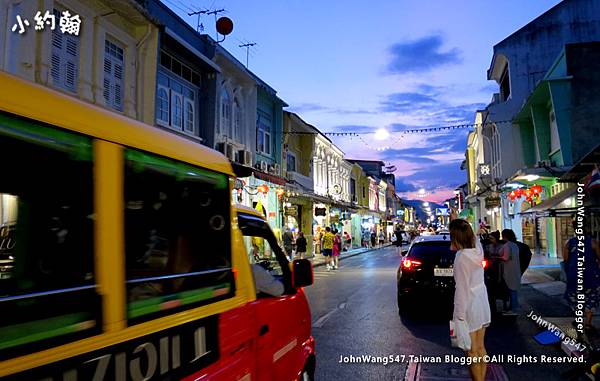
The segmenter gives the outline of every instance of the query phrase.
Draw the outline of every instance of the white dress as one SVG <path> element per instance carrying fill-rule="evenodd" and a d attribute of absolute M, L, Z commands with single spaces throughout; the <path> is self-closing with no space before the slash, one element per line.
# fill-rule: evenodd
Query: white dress
<path fill-rule="evenodd" d="M 473 332 L 489 325 L 491 320 L 491 313 L 488 300 L 486 287 L 484 281 L 484 270 L 482 266 L 483 252 L 478 242 L 477 248 L 473 249 L 464 249 L 457 251 L 454 263 L 454 268 L 455 290 L 453 320 L 464 320 L 469 328 L 469 332 Z"/>

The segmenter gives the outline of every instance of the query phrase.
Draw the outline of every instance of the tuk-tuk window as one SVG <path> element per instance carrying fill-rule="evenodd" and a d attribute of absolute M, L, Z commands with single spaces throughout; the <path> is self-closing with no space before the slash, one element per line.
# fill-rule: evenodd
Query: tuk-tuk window
<path fill-rule="evenodd" d="M 230 297 L 234 295 L 233 275 L 231 269 L 230 207 L 229 178 L 224 174 L 210 171 L 173 160 L 133 150 L 126 150 L 125 187 L 125 229 L 127 294 L 128 298 L 127 315 L 131 324 Z"/>
<path fill-rule="evenodd" d="M 93 268 L 93 179 L 92 142 L 90 138 L 51 127 L 0 114 L 0 162 L 4 163 L 0 185 L 0 311 L 0 359 L 49 347 L 95 333 L 99 330 L 100 303 L 96 290 Z"/>

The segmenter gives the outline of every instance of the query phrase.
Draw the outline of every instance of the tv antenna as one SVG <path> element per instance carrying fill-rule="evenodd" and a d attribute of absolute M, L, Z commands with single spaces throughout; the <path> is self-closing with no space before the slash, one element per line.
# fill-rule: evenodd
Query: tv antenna
<path fill-rule="evenodd" d="M 218 14 L 226 11 L 225 9 L 216 9 L 218 10 L 208 11 L 205 13 L 208 15 L 214 15 L 215 19 L 215 23 L 217 23 L 217 16 Z M 216 32 L 215 39 L 218 40 L 218 36 L 219 32 L 218 29 Z"/>
<path fill-rule="evenodd" d="M 257 45 L 257 43 L 253 42 L 247 42 L 247 43 L 239 45 L 240 48 L 246 48 L 246 68 L 248 68 L 249 64 L 249 51 L 251 47 Z"/>
<path fill-rule="evenodd" d="M 206 9 L 202 10 L 189 13 L 187 14 L 190 16 L 198 15 L 197 22 L 197 32 L 203 32 L 204 30 L 204 25 L 200 22 L 201 16 L 201 15 L 206 14 L 211 11 L 209 9 Z"/>

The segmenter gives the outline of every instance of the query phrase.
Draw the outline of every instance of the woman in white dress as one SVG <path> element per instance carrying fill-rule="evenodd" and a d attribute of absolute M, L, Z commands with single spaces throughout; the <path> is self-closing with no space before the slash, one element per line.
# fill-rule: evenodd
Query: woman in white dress
<path fill-rule="evenodd" d="M 484 278 L 484 270 L 482 264 L 484 258 L 483 250 L 470 225 L 467 221 L 460 219 L 454 219 L 449 226 L 452 249 L 457 251 L 454 263 L 455 292 L 453 318 L 455 330 L 468 330 L 470 338 L 470 346 L 464 347 L 469 357 L 475 357 L 479 360 L 473 363 L 469 368 L 473 381 L 485 381 L 486 365 L 482 360 L 486 353 L 484 342 L 485 330 L 491 320 L 491 315 Z"/>

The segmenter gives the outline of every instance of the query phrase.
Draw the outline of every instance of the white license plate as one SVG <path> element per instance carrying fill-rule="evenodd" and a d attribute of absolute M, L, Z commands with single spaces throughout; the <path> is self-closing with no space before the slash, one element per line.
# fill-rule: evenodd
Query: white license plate
<path fill-rule="evenodd" d="M 452 277 L 453 275 L 453 268 L 434 268 L 434 276 Z"/>

